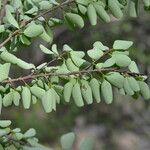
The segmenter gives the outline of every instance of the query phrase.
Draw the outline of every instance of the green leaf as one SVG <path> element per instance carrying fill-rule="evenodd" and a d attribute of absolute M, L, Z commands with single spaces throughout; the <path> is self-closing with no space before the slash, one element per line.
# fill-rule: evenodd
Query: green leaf
<path fill-rule="evenodd" d="M 55 96 L 52 89 L 49 89 L 42 98 L 42 104 L 45 111 L 47 113 L 51 112 L 53 108 L 53 99 L 55 99 Z"/>
<path fill-rule="evenodd" d="M 53 76 L 50 78 L 50 82 L 56 84 L 60 83 L 59 82 L 59 77 L 57 76 Z"/>
<path fill-rule="evenodd" d="M 150 0 L 143 0 L 144 5 L 147 9 L 148 8 L 150 7 Z"/>
<path fill-rule="evenodd" d="M 36 37 L 42 34 L 43 32 L 43 27 L 40 25 L 32 24 L 28 26 L 24 31 L 24 33 L 26 36 L 31 38 Z"/>
<path fill-rule="evenodd" d="M 95 8 L 94 8 L 93 4 L 90 4 L 87 9 L 88 18 L 89 18 L 91 25 L 96 25 L 97 23 L 97 16 Z"/>
<path fill-rule="evenodd" d="M 83 64 L 83 63 L 87 62 L 83 59 L 82 59 L 75 54 L 74 56 L 74 54 L 70 52 L 71 56 L 71 58 L 74 63 L 77 67 L 81 67 Z"/>
<path fill-rule="evenodd" d="M 21 132 L 21 129 L 20 128 L 16 128 L 12 130 L 13 132 L 17 133 Z"/>
<path fill-rule="evenodd" d="M 64 23 L 70 30 L 74 31 L 76 26 L 64 13 Z"/>
<path fill-rule="evenodd" d="M 36 133 L 35 129 L 31 128 L 25 132 L 23 136 L 25 138 L 30 138 L 35 136 L 36 134 Z"/>
<path fill-rule="evenodd" d="M 103 20 L 103 21 L 107 23 L 110 22 L 110 17 L 103 6 L 99 5 L 96 3 L 94 3 L 94 6 L 96 10 L 98 17 Z"/>
<path fill-rule="evenodd" d="M 6 51 L 6 48 L 5 47 L 1 47 L 0 50 L 0 52 Z"/>
<path fill-rule="evenodd" d="M 126 94 L 130 96 L 134 95 L 134 92 L 131 87 L 129 83 L 128 78 L 125 78 L 124 85 L 124 89 Z"/>
<path fill-rule="evenodd" d="M 50 18 L 49 22 L 48 20 L 48 24 L 50 27 L 54 27 L 58 25 L 60 25 L 64 22 L 60 19 L 56 18 Z"/>
<path fill-rule="evenodd" d="M 102 66 L 105 68 L 113 66 L 115 64 L 115 60 L 113 58 L 109 58 L 111 59 L 108 59 L 104 62 Z"/>
<path fill-rule="evenodd" d="M 120 90 L 119 88 L 119 91 L 121 95 L 125 95 L 125 91 L 122 87 Z"/>
<path fill-rule="evenodd" d="M 95 67 L 98 69 L 102 69 L 103 67 L 103 63 L 97 63 Z"/>
<path fill-rule="evenodd" d="M 37 14 L 38 10 L 38 7 L 34 6 L 32 8 L 25 12 L 25 14 L 27 14 L 31 15 L 32 13 L 32 15 Z"/>
<path fill-rule="evenodd" d="M 115 72 L 111 72 L 106 75 L 106 79 L 113 85 L 119 88 L 122 88 L 124 84 L 124 77 L 119 73 Z"/>
<path fill-rule="evenodd" d="M 11 121 L 9 120 L 0 120 L 0 127 L 5 128 L 11 125 Z"/>
<path fill-rule="evenodd" d="M 5 29 L 4 25 L 0 25 L 0 33 L 4 32 L 5 30 Z"/>
<path fill-rule="evenodd" d="M 11 106 L 13 101 L 13 93 L 11 92 L 7 94 L 3 97 L 3 106 L 6 107 Z"/>
<path fill-rule="evenodd" d="M 100 85 L 97 79 L 93 78 L 92 78 L 90 82 L 90 86 L 94 97 L 98 104 L 101 100 L 100 95 Z"/>
<path fill-rule="evenodd" d="M 144 98 L 145 99 L 150 99 L 150 91 L 149 87 L 146 83 L 142 81 L 138 81 L 139 87 L 140 85 L 140 90 L 141 94 Z"/>
<path fill-rule="evenodd" d="M 15 11 L 13 7 L 11 5 L 7 4 L 5 8 L 5 9 L 10 11 L 11 13 L 15 13 Z M 7 20 L 6 19 L 6 21 L 7 21 Z"/>
<path fill-rule="evenodd" d="M 64 150 L 70 150 L 72 147 L 74 143 L 75 139 L 75 134 L 72 132 L 65 134 L 63 136 L 62 135 L 60 140 L 62 148 Z"/>
<path fill-rule="evenodd" d="M 79 150 L 93 150 L 94 148 L 94 144 L 93 139 L 92 139 L 88 137 L 86 137 L 81 143 L 79 147 Z"/>
<path fill-rule="evenodd" d="M 6 9 L 6 17 L 9 23 L 14 26 L 14 27 L 19 28 L 18 22 L 16 21 L 14 17 L 11 13 L 9 9 Z"/>
<path fill-rule="evenodd" d="M 69 57 L 66 61 L 67 69 L 68 67 L 69 71 L 79 71 L 79 68 L 76 66 L 75 65 Z"/>
<path fill-rule="evenodd" d="M 113 54 L 121 54 L 129 56 L 127 55 L 129 55 L 129 51 L 114 51 Z"/>
<path fill-rule="evenodd" d="M 67 52 L 72 51 L 74 50 L 69 46 L 70 45 L 65 44 L 63 46 L 63 51 L 69 51 Z"/>
<path fill-rule="evenodd" d="M 51 50 L 52 48 L 53 53 L 57 55 L 59 55 L 57 48 L 57 45 L 55 44 L 53 44 Z"/>
<path fill-rule="evenodd" d="M 0 129 L 0 137 L 4 136 L 10 133 L 11 129 L 10 131 L 10 128 L 6 128 L 4 129 Z"/>
<path fill-rule="evenodd" d="M 53 96 L 52 100 L 51 98 L 52 104 L 52 110 L 56 111 L 56 105 L 57 101 L 59 101 L 60 101 L 60 99 L 58 100 L 58 97 L 59 97 L 55 90 L 52 88 Z M 56 96 L 56 94 L 57 94 L 57 95 Z"/>
<path fill-rule="evenodd" d="M 61 3 L 56 2 L 56 0 L 50 0 L 51 3 L 55 5 L 59 5 Z"/>
<path fill-rule="evenodd" d="M 101 87 L 102 95 L 104 99 L 107 104 L 111 104 L 113 100 L 113 96 L 112 87 L 110 83 L 108 81 L 104 80 L 101 85 Z"/>
<path fill-rule="evenodd" d="M 88 50 L 87 53 L 89 57 L 95 60 L 97 60 L 103 56 L 103 51 L 99 49 L 96 49 L 95 46 L 92 50 Z"/>
<path fill-rule="evenodd" d="M 43 27 L 43 33 L 38 36 L 43 39 L 45 41 L 50 44 L 53 42 L 53 33 L 51 29 L 50 30 L 49 26 L 45 26 L 45 30 L 43 26 L 42 29 Z"/>
<path fill-rule="evenodd" d="M 140 88 L 138 82 L 139 81 L 135 81 L 137 80 L 133 77 L 129 77 L 127 78 L 131 88 L 132 88 L 132 90 L 136 92 L 140 91 Z"/>
<path fill-rule="evenodd" d="M 80 4 L 87 6 L 89 2 L 89 0 L 76 0 L 77 3 Z"/>
<path fill-rule="evenodd" d="M 18 58 L 14 55 L 10 53 L 7 51 L 3 51 L 0 55 L 1 59 L 5 61 L 13 64 L 17 64 Z"/>
<path fill-rule="evenodd" d="M 61 74 L 68 73 L 70 72 L 67 67 L 64 61 L 63 63 L 58 69 L 56 72 L 57 73 L 61 73 L 59 74 L 63 73 Z M 68 61 L 67 63 L 69 63 Z M 74 65 L 74 64 L 73 63 L 73 65 Z M 70 65 L 70 67 L 71 67 L 71 66 Z"/>
<path fill-rule="evenodd" d="M 76 105 L 79 107 L 80 107 L 84 106 L 84 104 L 81 92 L 80 85 L 77 81 L 73 87 L 72 92 L 72 96 Z"/>
<path fill-rule="evenodd" d="M 32 96 L 32 104 L 36 104 L 37 103 L 37 99 L 33 94 Z"/>
<path fill-rule="evenodd" d="M 37 86 L 32 86 L 30 89 L 31 93 L 37 97 L 37 98 L 41 99 L 45 94 L 45 90 Z"/>
<path fill-rule="evenodd" d="M 15 136 L 17 140 L 21 140 L 23 138 L 23 134 L 21 133 L 15 133 Z"/>
<path fill-rule="evenodd" d="M 121 54 L 113 54 L 112 57 L 115 61 L 118 66 L 121 67 L 126 67 L 130 65 L 131 61 L 131 60 L 128 56 Z"/>
<path fill-rule="evenodd" d="M 15 106 L 19 106 L 19 104 L 21 97 L 19 93 L 20 92 L 14 91 L 13 92 L 13 102 Z"/>
<path fill-rule="evenodd" d="M 64 87 L 60 85 L 55 85 L 54 88 L 58 94 L 59 93 L 61 96 L 63 93 L 63 89 Z"/>
<path fill-rule="evenodd" d="M 81 51 L 71 51 L 70 54 L 75 55 L 80 58 L 83 58 L 85 56 L 85 52 Z"/>
<path fill-rule="evenodd" d="M 26 62 L 18 58 L 17 60 L 17 64 L 20 68 L 29 70 L 30 69 L 35 69 L 35 66 L 33 64 L 29 63 Z"/>
<path fill-rule="evenodd" d="M 117 40 L 116 40 L 113 45 L 113 49 L 118 50 L 126 50 L 130 48 L 133 44 L 133 42 L 131 41 Z"/>
<path fill-rule="evenodd" d="M 18 10 L 23 8 L 23 5 L 21 1 L 19 0 L 12 0 L 11 3 L 15 10 L 18 9 Z"/>
<path fill-rule="evenodd" d="M 42 88 L 44 88 L 44 84 L 42 79 L 40 79 L 37 81 L 37 85 Z M 31 89 L 30 88 L 30 90 L 31 90 Z"/>
<path fill-rule="evenodd" d="M 139 73 L 139 70 L 136 63 L 133 61 L 131 61 L 130 65 L 128 67 L 130 71 L 135 73 Z"/>
<path fill-rule="evenodd" d="M 0 82 L 8 78 L 10 67 L 10 63 L 6 63 L 0 66 Z"/>
<path fill-rule="evenodd" d="M 31 41 L 24 35 L 20 35 L 20 39 L 22 43 L 26 45 L 30 45 L 31 43 Z"/>
<path fill-rule="evenodd" d="M 41 10 L 45 10 L 49 9 L 53 7 L 53 4 L 48 1 L 44 0 L 39 3 L 40 9 Z"/>
<path fill-rule="evenodd" d="M 55 70 L 57 70 L 61 67 L 59 66 L 54 66 L 46 67 L 46 66 L 45 64 L 45 68 L 44 68 L 46 72 L 51 72 Z M 46 64 L 47 64 L 47 63 L 46 62 Z"/>
<path fill-rule="evenodd" d="M 88 82 L 85 80 L 81 80 L 81 90 L 83 97 L 87 103 L 88 104 L 92 104 L 93 102 L 92 91 L 91 87 L 90 87 Z"/>
<path fill-rule="evenodd" d="M 128 13 L 130 17 L 137 17 L 138 13 L 138 0 L 129 0 L 128 5 Z"/>
<path fill-rule="evenodd" d="M 29 88 L 28 87 L 24 87 L 23 86 L 21 95 L 22 97 L 23 105 L 25 109 L 29 109 L 31 104 L 31 93 Z"/>
<path fill-rule="evenodd" d="M 65 102 L 70 102 L 71 95 L 73 86 L 73 81 L 72 80 L 70 81 L 64 85 L 64 88 L 63 93 Z"/>
<path fill-rule="evenodd" d="M 108 6 L 114 17 L 118 18 L 119 19 L 123 17 L 123 14 L 119 6 L 118 0 L 115 0 L 111 1 L 113 0 L 108 0 Z"/>
<path fill-rule="evenodd" d="M 76 26 L 80 28 L 83 28 L 84 26 L 84 22 L 81 16 L 77 14 L 71 13 L 66 13 L 66 17 Z"/>
<path fill-rule="evenodd" d="M 84 15 L 86 14 L 87 10 L 88 9 L 84 6 L 79 4 L 78 7 L 79 11 Z"/>
<path fill-rule="evenodd" d="M 93 45 L 93 47 L 96 47 L 94 48 L 99 49 L 103 51 L 109 50 L 109 47 L 103 45 L 100 41 L 96 41 Z"/>
<path fill-rule="evenodd" d="M 43 53 L 48 54 L 55 54 L 53 52 L 41 44 L 40 43 L 40 48 Z"/>
<path fill-rule="evenodd" d="M 27 140 L 29 144 L 33 147 L 41 147 L 42 145 L 38 143 L 38 139 L 35 137 L 31 137 L 33 138 L 28 138 Z"/>
<path fill-rule="evenodd" d="M 55 89 L 53 89 L 54 95 L 55 97 L 54 102 L 55 104 L 55 99 L 57 103 L 60 104 L 60 97 L 58 93 L 57 93 Z"/>
<path fill-rule="evenodd" d="M 47 62 L 43 63 L 36 67 L 36 69 L 41 70 L 41 69 L 45 69 L 46 70 L 47 63 L 45 63 Z"/>
<path fill-rule="evenodd" d="M 86 6 L 92 1 L 90 0 L 76 0 L 77 3 L 82 5 Z"/>

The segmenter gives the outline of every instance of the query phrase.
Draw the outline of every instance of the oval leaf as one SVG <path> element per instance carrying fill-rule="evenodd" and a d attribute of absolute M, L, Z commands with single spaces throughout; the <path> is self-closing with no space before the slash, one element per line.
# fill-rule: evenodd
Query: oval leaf
<path fill-rule="evenodd" d="M 41 25 L 31 24 L 33 25 L 29 25 L 24 31 L 24 34 L 29 37 L 31 38 L 36 37 L 42 34 L 43 32 L 43 27 Z"/>

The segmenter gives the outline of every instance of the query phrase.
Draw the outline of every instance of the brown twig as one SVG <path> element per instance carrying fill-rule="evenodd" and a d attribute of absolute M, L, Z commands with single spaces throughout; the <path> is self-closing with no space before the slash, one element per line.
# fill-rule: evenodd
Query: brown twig
<path fill-rule="evenodd" d="M 53 59 L 46 64 L 40 69 L 42 69 L 47 66 L 48 66 L 58 60 L 58 59 L 63 57 L 66 53 L 63 52 L 63 53 Z"/>
<path fill-rule="evenodd" d="M 23 81 L 35 79 L 41 77 L 56 76 L 67 76 L 81 74 L 87 74 L 99 72 L 100 73 L 109 72 L 113 71 L 114 72 L 118 72 L 124 74 L 128 74 L 132 76 L 136 76 L 143 75 L 143 74 L 136 73 L 125 71 L 118 70 L 115 68 L 104 68 L 100 69 L 90 70 L 85 70 L 77 71 L 66 73 L 49 73 L 43 74 L 45 73 L 37 74 L 32 74 L 22 77 L 12 79 L 8 80 L 5 80 L 0 83 L 10 83 Z"/>
<path fill-rule="evenodd" d="M 39 14 L 33 18 L 23 23 L 21 27 L 20 28 L 20 29 L 18 29 L 15 31 L 7 38 L 0 44 L 0 48 L 1 48 L 10 41 L 12 37 L 16 36 L 18 33 L 19 35 L 19 33 L 23 27 L 24 27 L 28 24 L 34 20 L 38 19 L 38 18 L 47 14 L 58 9 L 59 8 L 66 6 L 69 4 L 73 3 L 74 2 L 76 1 L 74 0 L 68 0 L 64 2 L 59 5 L 56 6 L 48 10 L 43 12 L 44 13 Z"/>
<path fill-rule="evenodd" d="M 11 34 L 10 35 L 7 39 L 6 39 L 0 44 L 0 48 L 1 48 L 7 43 L 11 40 L 12 37 L 16 36 L 19 32 L 21 30 L 17 30 Z"/>

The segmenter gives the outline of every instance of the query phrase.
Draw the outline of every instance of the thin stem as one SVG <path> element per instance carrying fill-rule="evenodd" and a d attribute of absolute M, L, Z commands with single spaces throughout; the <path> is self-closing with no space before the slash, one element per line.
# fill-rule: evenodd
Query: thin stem
<path fill-rule="evenodd" d="M 10 35 L 7 39 L 6 39 L 0 44 L 0 48 L 1 48 L 10 41 L 12 37 L 17 36 L 15 35 L 19 34 L 20 30 L 17 30 L 11 34 Z"/>
<path fill-rule="evenodd" d="M 46 66 L 48 66 L 58 60 L 58 59 L 63 57 L 66 53 L 63 52 L 63 53 L 53 59 L 46 64 L 40 69 L 42 69 Z"/>
<path fill-rule="evenodd" d="M 115 68 L 101 68 L 103 69 L 88 70 L 75 71 L 67 73 L 46 73 L 36 74 L 32 74 L 22 77 L 12 79 L 8 80 L 5 80 L 0 83 L 10 83 L 23 81 L 35 79 L 41 77 L 56 76 L 65 76 L 76 75 L 85 74 L 96 73 L 100 72 L 98 73 L 104 73 L 113 71 L 114 72 L 118 72 L 124 74 L 128 74 L 132 76 L 136 76 L 143 75 L 143 74 L 136 73 L 125 71 L 118 70 Z"/>

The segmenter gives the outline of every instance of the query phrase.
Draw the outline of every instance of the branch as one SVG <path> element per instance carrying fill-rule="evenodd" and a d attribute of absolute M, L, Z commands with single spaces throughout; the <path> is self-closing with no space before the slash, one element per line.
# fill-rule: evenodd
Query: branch
<path fill-rule="evenodd" d="M 118 72 L 123 74 L 127 74 L 132 76 L 136 76 L 143 75 L 143 74 L 136 73 L 125 71 L 118 70 L 115 68 L 104 68 L 100 69 L 90 70 L 85 70 L 77 71 L 66 73 L 49 73 L 43 74 L 45 73 L 37 74 L 32 74 L 22 77 L 12 79 L 8 80 L 5 80 L 0 83 L 10 83 L 24 81 L 35 79 L 41 77 L 56 76 L 65 76 L 76 75 L 85 74 L 96 73 L 100 72 L 98 73 L 104 73 L 113 71 L 114 72 Z"/>
<path fill-rule="evenodd" d="M 48 10 L 43 12 L 44 13 L 39 14 L 33 18 L 23 23 L 23 24 L 20 28 L 20 29 L 15 30 L 13 33 L 0 44 L 0 48 L 1 48 L 11 40 L 11 38 L 17 35 L 18 35 L 21 30 L 21 29 L 34 20 L 38 19 L 38 18 L 47 14 L 58 9 L 66 6 L 76 1 L 74 0 L 68 0 L 64 2 L 63 3 L 52 8 Z"/>
<path fill-rule="evenodd" d="M 12 37 L 16 36 L 20 31 L 21 30 L 17 30 L 15 31 L 11 34 L 10 35 L 7 39 L 6 39 L 0 44 L 0 48 L 1 48 L 10 41 Z"/>

